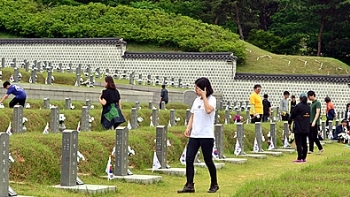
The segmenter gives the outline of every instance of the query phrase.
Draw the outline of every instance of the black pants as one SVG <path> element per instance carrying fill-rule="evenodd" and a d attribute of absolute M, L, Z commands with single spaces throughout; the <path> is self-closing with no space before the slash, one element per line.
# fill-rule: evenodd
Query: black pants
<path fill-rule="evenodd" d="M 300 160 L 305 160 L 307 156 L 307 138 L 308 134 L 306 133 L 296 133 L 294 134 L 295 138 L 295 142 L 297 147 L 298 157 L 297 159 Z"/>
<path fill-rule="evenodd" d="M 253 115 L 249 115 L 251 116 L 251 123 L 260 122 L 262 121 L 262 118 L 263 114 L 257 114 L 257 115 L 255 118 Z"/>
<path fill-rule="evenodd" d="M 161 103 L 163 102 L 162 100 L 159 104 L 159 109 L 161 109 Z M 168 101 L 164 101 L 166 105 L 168 102 Z"/>
<path fill-rule="evenodd" d="M 326 126 L 329 126 L 329 121 L 333 121 L 333 119 L 329 119 L 327 118 L 326 122 Z M 333 128 L 329 128 L 330 132 L 332 129 Z"/>
<path fill-rule="evenodd" d="M 199 149 L 200 146 L 201 148 L 205 163 L 207 165 L 211 179 L 211 183 L 213 184 L 217 184 L 217 177 L 216 168 L 212 158 L 212 153 L 214 145 L 214 139 L 210 138 L 190 138 L 187 146 L 186 157 L 186 173 L 187 183 L 193 183 L 194 181 L 194 165 L 193 165 L 195 157 Z"/>
<path fill-rule="evenodd" d="M 10 101 L 9 106 L 11 108 L 12 108 L 16 105 L 18 104 L 23 106 L 24 107 L 26 100 L 26 98 L 22 99 L 14 98 Z"/>
<path fill-rule="evenodd" d="M 315 142 L 319 150 L 322 150 L 323 148 L 318 138 L 318 131 L 319 125 L 316 124 L 315 127 L 311 127 L 311 123 L 310 125 L 309 142 L 309 151 L 313 152 L 314 150 L 314 144 Z"/>

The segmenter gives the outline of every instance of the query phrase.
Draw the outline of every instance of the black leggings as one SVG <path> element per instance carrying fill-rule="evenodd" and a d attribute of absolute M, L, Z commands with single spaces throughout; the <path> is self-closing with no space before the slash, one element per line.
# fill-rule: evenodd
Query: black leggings
<path fill-rule="evenodd" d="M 293 134 L 295 135 L 295 142 L 297 147 L 298 157 L 297 159 L 300 160 L 305 160 L 307 155 L 307 138 L 308 134 L 306 133 L 297 133 Z"/>
<path fill-rule="evenodd" d="M 193 183 L 194 179 L 194 165 L 193 165 L 195 157 L 199 149 L 200 146 L 201 148 L 205 163 L 207 165 L 210 175 L 212 184 L 217 184 L 217 177 L 216 168 L 212 158 L 212 154 L 214 143 L 214 139 L 212 138 L 190 138 L 187 146 L 186 157 L 186 173 L 187 183 Z"/>

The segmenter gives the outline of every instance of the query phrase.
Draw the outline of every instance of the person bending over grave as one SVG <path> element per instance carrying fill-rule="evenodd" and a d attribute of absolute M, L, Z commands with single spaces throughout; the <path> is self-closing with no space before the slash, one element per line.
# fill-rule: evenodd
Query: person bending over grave
<path fill-rule="evenodd" d="M 261 122 L 262 117 L 263 113 L 263 107 L 262 100 L 259 94 L 260 94 L 261 90 L 261 85 L 257 84 L 253 87 L 254 90 L 252 94 L 250 96 L 250 103 L 251 107 L 250 109 L 251 123 L 260 122 Z"/>
<path fill-rule="evenodd" d="M 10 82 L 6 81 L 3 83 L 3 87 L 8 90 L 7 91 L 5 95 L 4 95 L 0 101 L 0 104 L 2 104 L 4 100 L 6 100 L 10 94 L 12 94 L 16 96 L 10 101 L 9 106 L 11 108 L 18 104 L 23 106 L 24 107 L 26 100 L 27 95 L 26 94 L 25 90 L 21 87 L 17 85 L 11 85 Z"/>
<path fill-rule="evenodd" d="M 293 110 L 293 111 L 288 121 L 289 126 L 294 120 L 294 126 L 293 131 L 297 148 L 298 156 L 296 160 L 293 162 L 306 162 L 307 152 L 307 136 L 309 135 L 310 129 L 310 107 L 307 103 L 307 97 L 306 93 L 301 93 L 300 96 L 300 103 L 297 104 Z"/>
<path fill-rule="evenodd" d="M 105 78 L 105 82 L 104 86 L 106 89 L 102 91 L 102 92 L 99 98 L 99 102 L 101 103 L 103 107 L 101 117 L 101 123 L 102 125 L 106 130 L 116 128 L 121 124 L 125 122 L 125 119 L 121 111 L 121 107 L 120 94 L 118 90 L 117 90 L 113 79 L 110 75 Z"/>
<path fill-rule="evenodd" d="M 209 187 L 208 193 L 215 193 L 219 188 L 217 181 L 217 174 L 215 165 L 212 158 L 212 154 L 214 145 L 214 120 L 216 104 L 216 99 L 213 95 L 212 97 L 213 91 L 210 81 L 206 78 L 202 77 L 195 81 L 195 91 L 198 97 L 194 101 L 191 110 L 191 115 L 186 129 L 184 135 L 189 138 L 187 146 L 186 155 L 186 177 L 187 181 L 183 189 L 178 191 L 178 193 L 195 193 L 194 182 L 194 161 L 200 146 L 201 148 L 205 163 L 209 171 L 211 179 L 210 189 Z"/>
<path fill-rule="evenodd" d="M 341 140 L 341 136 L 343 135 L 339 135 L 343 133 L 348 133 L 349 129 L 348 125 L 348 121 L 347 119 L 343 119 L 341 122 L 341 124 L 336 127 L 335 132 L 333 136 L 333 140 Z M 330 131 L 331 133 L 331 130 Z"/>

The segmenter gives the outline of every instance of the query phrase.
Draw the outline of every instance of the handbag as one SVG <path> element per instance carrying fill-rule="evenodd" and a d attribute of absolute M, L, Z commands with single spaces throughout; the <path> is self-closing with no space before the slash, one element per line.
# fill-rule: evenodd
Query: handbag
<path fill-rule="evenodd" d="M 110 122 L 114 121 L 113 122 L 114 124 L 117 123 L 121 124 L 125 122 L 126 122 L 126 121 L 119 107 L 119 105 L 117 108 L 115 103 L 111 103 L 113 104 L 110 104 L 110 109 L 108 113 L 104 114 L 104 117 Z"/>

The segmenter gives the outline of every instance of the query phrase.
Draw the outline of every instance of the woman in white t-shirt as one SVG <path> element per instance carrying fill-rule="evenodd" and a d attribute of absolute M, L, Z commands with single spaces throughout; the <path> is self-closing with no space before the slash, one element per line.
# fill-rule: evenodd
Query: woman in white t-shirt
<path fill-rule="evenodd" d="M 212 193 L 216 192 L 219 188 L 217 181 L 217 177 L 216 168 L 212 158 L 212 153 L 214 145 L 214 120 L 216 104 L 216 99 L 213 95 L 213 90 L 209 80 L 203 77 L 196 80 L 195 83 L 195 91 L 198 97 L 194 101 L 191 110 L 191 115 L 186 129 L 184 135 L 189 138 L 187 146 L 186 157 L 186 175 L 187 181 L 183 189 L 178 191 L 178 193 L 191 193 L 195 192 L 194 185 L 194 165 L 193 165 L 195 157 L 200 147 L 206 164 L 208 168 L 211 179 L 211 183 L 208 192 Z"/>

